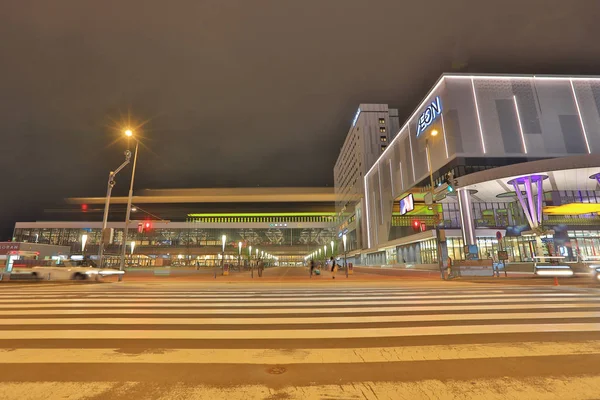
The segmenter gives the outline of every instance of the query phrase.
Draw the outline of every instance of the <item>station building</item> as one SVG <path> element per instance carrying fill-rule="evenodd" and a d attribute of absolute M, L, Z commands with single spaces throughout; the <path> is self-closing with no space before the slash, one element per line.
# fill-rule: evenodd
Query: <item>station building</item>
<path fill-rule="evenodd" d="M 226 236 L 225 258 L 246 263 L 251 248 L 253 260 L 263 252 L 278 257 L 278 265 L 287 266 L 302 265 L 307 251 L 316 247 L 329 246 L 332 240 L 337 240 L 335 229 L 335 197 L 333 188 L 234 188 L 230 189 L 154 189 L 140 190 L 133 196 L 131 221 L 128 228 L 127 247 L 127 263 L 143 266 L 185 265 L 204 266 L 219 265 L 222 255 L 222 235 Z M 64 203 L 46 209 L 44 221 L 16 222 L 12 242 L 70 246 L 72 255 L 84 253 L 94 259 L 100 242 L 105 198 L 68 198 Z M 110 240 L 105 250 L 107 265 L 117 265 L 122 246 L 127 197 L 112 197 L 109 218 Z"/>
<path fill-rule="evenodd" d="M 556 255 L 570 258 L 600 256 L 600 77 L 572 76 L 540 76 L 443 74 L 364 176 L 364 212 L 366 244 L 350 253 L 354 262 L 363 265 L 400 264 L 437 264 L 446 261 L 448 256 L 455 260 L 495 257 L 499 250 L 506 250 L 510 262 L 530 262 L 540 255 Z"/>

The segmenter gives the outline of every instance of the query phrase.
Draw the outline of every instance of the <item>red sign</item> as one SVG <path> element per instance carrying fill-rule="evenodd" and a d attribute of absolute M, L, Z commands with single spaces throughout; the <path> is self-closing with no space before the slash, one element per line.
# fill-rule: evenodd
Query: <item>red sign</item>
<path fill-rule="evenodd" d="M 502 234 L 499 230 L 498 232 L 497 230 L 496 235 L 497 240 L 501 240 L 502 238 Z"/>

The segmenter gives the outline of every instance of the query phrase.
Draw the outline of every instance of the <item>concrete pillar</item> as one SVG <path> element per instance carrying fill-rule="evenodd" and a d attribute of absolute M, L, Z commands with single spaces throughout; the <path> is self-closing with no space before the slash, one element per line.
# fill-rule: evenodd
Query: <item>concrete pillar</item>
<path fill-rule="evenodd" d="M 459 202 L 459 206 L 461 222 L 461 227 L 463 239 L 465 245 L 473 245 L 477 244 L 476 239 L 474 219 L 473 214 L 472 201 L 470 196 L 469 189 L 457 189 L 457 195 Z"/>

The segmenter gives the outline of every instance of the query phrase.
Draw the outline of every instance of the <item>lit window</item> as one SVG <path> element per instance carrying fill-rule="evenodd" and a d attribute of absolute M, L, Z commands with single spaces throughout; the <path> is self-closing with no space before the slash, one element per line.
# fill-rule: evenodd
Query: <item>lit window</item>
<path fill-rule="evenodd" d="M 385 119 L 383 118 L 379 118 L 379 124 L 385 124 Z"/>
<path fill-rule="evenodd" d="M 386 133 L 386 128 L 384 127 L 380 127 L 379 129 L 380 133 Z"/>
<path fill-rule="evenodd" d="M 386 145 L 382 145 L 381 147 L 381 151 L 384 151 L 385 150 L 387 146 Z"/>
<path fill-rule="evenodd" d="M 387 137 L 385 136 L 381 136 L 380 139 L 381 142 L 387 142 Z"/>

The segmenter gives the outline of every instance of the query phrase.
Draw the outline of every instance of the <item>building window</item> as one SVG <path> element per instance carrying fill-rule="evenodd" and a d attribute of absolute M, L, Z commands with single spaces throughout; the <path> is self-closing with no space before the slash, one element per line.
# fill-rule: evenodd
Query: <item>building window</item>
<path fill-rule="evenodd" d="M 385 124 L 385 119 L 383 118 L 379 118 L 379 124 Z"/>
<path fill-rule="evenodd" d="M 380 133 L 386 133 L 386 128 L 384 127 L 380 127 L 379 129 Z"/>
<path fill-rule="evenodd" d="M 385 142 L 383 143 L 387 142 L 387 137 L 385 136 L 381 136 L 380 138 L 380 142 Z"/>
<path fill-rule="evenodd" d="M 387 146 L 386 145 L 382 145 L 381 147 L 381 151 L 384 151 L 385 150 Z"/>

